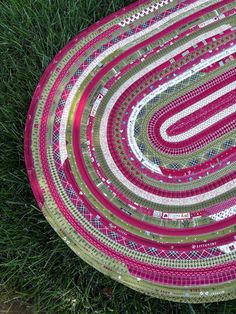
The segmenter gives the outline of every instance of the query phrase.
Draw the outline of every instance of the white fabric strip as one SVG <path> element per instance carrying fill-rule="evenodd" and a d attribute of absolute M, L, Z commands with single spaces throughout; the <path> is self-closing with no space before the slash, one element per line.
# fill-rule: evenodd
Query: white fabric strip
<path fill-rule="evenodd" d="M 182 118 L 185 117 L 199 109 L 202 108 L 211 102 L 216 100 L 236 88 L 236 82 L 232 82 L 232 83 L 222 88 L 202 99 L 196 103 L 177 114 L 171 117 L 162 124 L 160 128 L 160 132 L 163 139 L 170 142 L 179 142 L 188 139 L 193 136 L 197 134 L 216 123 L 225 118 L 229 115 L 236 112 L 236 105 L 234 104 L 223 110 L 206 120 L 194 127 L 183 133 L 179 134 L 175 136 L 169 136 L 166 131 L 169 127 Z"/>

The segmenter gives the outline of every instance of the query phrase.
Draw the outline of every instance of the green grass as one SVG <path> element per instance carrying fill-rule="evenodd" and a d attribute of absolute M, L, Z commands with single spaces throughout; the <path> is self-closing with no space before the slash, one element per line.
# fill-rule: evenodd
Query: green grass
<path fill-rule="evenodd" d="M 72 38 L 80 31 L 100 19 L 133 1 L 109 0 L 1 0 L 0 5 L 0 55 L 1 59 L 0 76 L 0 138 L 0 187 L 1 213 L 0 236 L 0 303 L 7 305 L 16 302 L 24 306 L 30 305 L 33 313 L 147 313 L 157 313 L 164 314 L 179 313 L 183 314 L 208 313 L 236 313 L 236 306 L 234 301 L 202 305 L 178 304 L 152 298 L 138 293 L 120 284 L 101 274 L 89 266 L 74 254 L 52 229 L 38 209 L 29 185 L 25 169 L 23 157 L 23 134 L 26 115 L 33 92 L 45 68 L 56 53 Z M 17 313 L 27 313 L 21 310 Z"/>

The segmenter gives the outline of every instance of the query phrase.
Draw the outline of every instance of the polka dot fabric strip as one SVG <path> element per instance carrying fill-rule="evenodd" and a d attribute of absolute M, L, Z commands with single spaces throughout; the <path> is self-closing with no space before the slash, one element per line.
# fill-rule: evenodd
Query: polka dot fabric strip
<path fill-rule="evenodd" d="M 236 21 L 235 16 L 236 2 L 231 0 L 218 1 L 210 0 L 160 0 L 156 1 L 138 1 L 98 22 L 79 34 L 60 51 L 49 65 L 36 88 L 28 114 L 25 131 L 25 159 L 29 178 L 37 202 L 47 220 L 72 250 L 89 264 L 110 277 L 140 292 L 160 298 L 174 301 L 198 303 L 232 299 L 236 297 L 236 103 Z"/>

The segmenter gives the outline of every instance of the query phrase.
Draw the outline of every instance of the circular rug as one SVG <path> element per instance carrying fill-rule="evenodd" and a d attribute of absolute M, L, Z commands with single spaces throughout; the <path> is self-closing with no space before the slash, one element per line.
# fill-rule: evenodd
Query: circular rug
<path fill-rule="evenodd" d="M 25 131 L 25 157 L 28 174 L 35 197 L 44 215 L 55 230 L 76 254 L 101 272 L 134 289 L 152 296 L 173 301 L 198 303 L 232 299 L 236 296 L 236 132 L 236 61 L 236 38 L 235 0 L 160 0 L 156 1 L 138 1 L 98 22 L 79 34 L 58 53 L 46 70 L 35 91 L 29 111 Z"/>

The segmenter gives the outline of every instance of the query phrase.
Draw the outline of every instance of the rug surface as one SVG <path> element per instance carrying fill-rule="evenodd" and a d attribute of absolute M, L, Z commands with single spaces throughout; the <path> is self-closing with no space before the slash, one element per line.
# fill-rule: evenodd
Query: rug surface
<path fill-rule="evenodd" d="M 36 199 L 44 215 L 55 230 L 76 254 L 101 272 L 134 289 L 152 296 L 173 301 L 198 303 L 232 299 L 236 297 L 236 94 L 236 40 L 236 1 L 194 0 L 159 0 L 153 1 L 138 1 L 98 22 L 79 34 L 60 51 L 49 65 L 36 88 L 28 114 L 25 131 L 25 159 L 29 178 Z"/>

